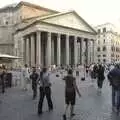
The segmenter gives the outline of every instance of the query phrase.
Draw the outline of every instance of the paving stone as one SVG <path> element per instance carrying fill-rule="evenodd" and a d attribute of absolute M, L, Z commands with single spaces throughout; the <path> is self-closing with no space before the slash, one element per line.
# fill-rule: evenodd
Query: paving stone
<path fill-rule="evenodd" d="M 54 105 L 54 109 L 53 112 L 48 112 L 48 109 L 47 102 L 45 99 L 44 104 L 43 111 L 44 111 L 43 115 L 39 117 L 37 114 L 37 106 L 39 98 L 39 94 L 38 97 L 36 100 L 32 100 L 32 90 L 27 91 L 25 92 L 20 89 L 20 87 L 18 87 L 7 89 L 5 94 L 4 95 L 0 95 L 0 100 L 2 100 L 2 103 L 0 103 L 0 120 L 49 120 L 61 120 L 64 109 L 64 82 L 61 78 L 61 77 L 56 78 L 56 73 L 55 73 L 51 75 L 52 87 L 52 97 Z M 111 89 L 107 80 L 104 83 L 102 94 L 97 94 L 97 87 L 95 82 L 93 86 L 91 83 L 90 77 L 89 77 L 83 82 L 79 79 L 81 78 L 77 78 L 77 83 L 81 92 L 82 96 L 81 98 L 77 98 L 79 97 L 77 96 L 75 111 L 76 115 L 73 119 L 74 120 L 120 120 L 120 116 L 119 118 L 115 113 L 112 112 L 111 107 Z"/>

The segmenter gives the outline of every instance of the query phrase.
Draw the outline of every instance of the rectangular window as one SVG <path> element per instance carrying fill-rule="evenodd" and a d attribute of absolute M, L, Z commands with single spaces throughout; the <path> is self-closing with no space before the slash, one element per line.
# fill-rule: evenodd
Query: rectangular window
<path fill-rule="evenodd" d="M 100 44 L 100 40 L 98 40 L 98 44 Z"/>
<path fill-rule="evenodd" d="M 103 46 L 103 51 L 106 51 L 106 46 Z"/>
<path fill-rule="evenodd" d="M 98 55 L 99 58 L 101 55 Z"/>
<path fill-rule="evenodd" d="M 106 31 L 106 28 L 103 28 L 103 33 L 107 32 Z"/>
<path fill-rule="evenodd" d="M 105 44 L 105 40 L 104 38 L 104 42 Z"/>
<path fill-rule="evenodd" d="M 98 29 L 98 33 L 102 32 L 100 31 L 102 30 Z"/>
<path fill-rule="evenodd" d="M 106 59 L 103 59 L 104 64 L 106 61 Z"/>
<path fill-rule="evenodd" d="M 106 55 L 103 55 L 103 57 L 106 57 Z"/>
<path fill-rule="evenodd" d="M 98 63 L 99 62 L 102 60 L 98 59 Z"/>
<path fill-rule="evenodd" d="M 98 53 L 100 51 L 100 47 L 98 47 L 97 49 Z"/>

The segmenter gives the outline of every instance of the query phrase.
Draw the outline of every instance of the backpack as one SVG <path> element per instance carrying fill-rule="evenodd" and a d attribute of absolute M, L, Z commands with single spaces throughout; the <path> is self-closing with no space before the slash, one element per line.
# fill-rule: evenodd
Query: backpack
<path fill-rule="evenodd" d="M 112 78 L 112 76 L 108 75 L 108 79 L 109 79 L 111 85 L 116 89 L 120 89 L 120 77 L 116 76 L 117 77 Z"/>
<path fill-rule="evenodd" d="M 120 78 L 119 77 L 115 77 L 112 81 L 113 88 L 114 86 L 116 89 L 120 89 Z"/>

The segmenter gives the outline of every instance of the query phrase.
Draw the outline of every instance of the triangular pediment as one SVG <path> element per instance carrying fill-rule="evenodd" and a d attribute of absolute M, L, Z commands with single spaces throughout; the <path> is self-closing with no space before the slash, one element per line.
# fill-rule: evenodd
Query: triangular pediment
<path fill-rule="evenodd" d="M 42 20 L 42 21 L 54 24 L 63 26 L 72 28 L 88 32 L 95 33 L 96 33 L 94 29 L 84 20 L 74 11 L 70 11 L 72 12 L 61 13 L 46 17 L 40 20 Z"/>

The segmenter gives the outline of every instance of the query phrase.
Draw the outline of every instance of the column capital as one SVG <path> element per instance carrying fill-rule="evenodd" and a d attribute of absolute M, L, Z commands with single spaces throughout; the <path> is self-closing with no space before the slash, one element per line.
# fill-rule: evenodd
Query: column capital
<path fill-rule="evenodd" d="M 79 40 L 84 41 L 85 38 L 84 37 L 80 37 L 81 39 Z"/>
<path fill-rule="evenodd" d="M 61 36 L 61 34 L 59 33 L 57 33 L 57 38 L 60 38 Z"/>
<path fill-rule="evenodd" d="M 78 37 L 77 36 L 74 36 L 74 39 L 77 43 Z"/>
<path fill-rule="evenodd" d="M 41 31 L 36 31 L 36 34 L 41 34 Z"/>
<path fill-rule="evenodd" d="M 48 37 L 51 37 L 52 32 L 51 34 L 51 32 L 47 32 Z"/>
<path fill-rule="evenodd" d="M 69 38 L 70 34 L 65 34 L 67 38 L 68 36 Z"/>

